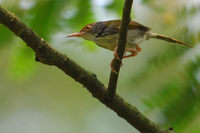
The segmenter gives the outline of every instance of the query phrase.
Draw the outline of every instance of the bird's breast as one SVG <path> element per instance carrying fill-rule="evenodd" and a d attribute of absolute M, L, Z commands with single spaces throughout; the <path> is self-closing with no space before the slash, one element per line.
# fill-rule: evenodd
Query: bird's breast
<path fill-rule="evenodd" d="M 112 35 L 100 37 L 96 37 L 93 41 L 94 42 L 99 46 L 105 48 L 109 50 L 112 50 L 113 51 L 118 44 L 118 36 L 120 35 L 116 34 L 112 34 Z"/>

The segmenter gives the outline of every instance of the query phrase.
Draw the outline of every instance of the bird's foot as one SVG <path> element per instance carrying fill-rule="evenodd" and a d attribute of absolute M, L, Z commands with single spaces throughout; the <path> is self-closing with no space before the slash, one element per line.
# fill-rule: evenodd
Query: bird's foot
<path fill-rule="evenodd" d="M 120 59 L 119 58 L 119 57 L 117 53 L 117 45 L 114 50 L 114 57 L 118 59 L 119 61 L 123 61 Z"/>
<path fill-rule="evenodd" d="M 113 58 L 110 64 L 111 70 L 116 74 L 120 74 L 117 72 L 116 71 L 113 67 L 113 63 L 114 59 Z M 122 61 L 120 67 L 124 66 L 123 65 Z"/>
<path fill-rule="evenodd" d="M 139 51 L 140 53 L 142 49 L 138 46 L 140 45 L 135 44 L 135 48 L 137 49 L 127 48 L 124 49 L 128 51 L 132 53 L 130 55 L 126 55 L 126 51 L 125 50 L 123 58 L 127 58 L 136 56 Z M 123 65 L 121 58 L 120 60 L 118 55 L 117 52 L 117 45 L 114 50 L 114 57 L 118 59 L 120 62 L 121 60 L 121 66 L 120 67 L 124 66 Z M 113 59 L 110 64 L 111 69 L 114 73 L 118 74 L 118 71 L 117 73 L 115 69 L 114 69 L 112 64 L 113 64 L 114 59 Z"/>
<path fill-rule="evenodd" d="M 123 65 L 122 61 L 119 57 L 117 53 L 117 45 L 114 50 L 114 57 L 120 61 L 121 61 L 121 63 L 120 67 L 124 66 Z M 110 64 L 111 69 L 114 73 L 118 74 L 118 72 L 116 72 L 116 71 L 113 67 L 113 63 L 114 59 L 113 58 Z"/>

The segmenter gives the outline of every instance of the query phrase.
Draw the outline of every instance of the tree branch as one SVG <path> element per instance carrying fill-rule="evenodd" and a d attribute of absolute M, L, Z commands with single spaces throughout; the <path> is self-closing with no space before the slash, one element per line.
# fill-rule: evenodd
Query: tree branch
<path fill-rule="evenodd" d="M 163 128 L 157 125 L 152 122 L 137 110 L 137 108 L 131 105 L 118 95 L 116 94 L 112 103 L 105 100 L 106 88 L 96 77 L 96 75 L 92 73 L 87 71 L 83 68 L 77 64 L 66 55 L 64 55 L 54 49 L 39 36 L 29 27 L 18 18 L 12 13 L 8 11 L 0 5 L 0 22 L 10 29 L 15 35 L 20 37 L 27 45 L 33 49 L 36 55 L 36 61 L 49 65 L 53 65 L 57 67 L 63 71 L 65 73 L 70 76 L 76 81 L 80 83 L 85 86 L 92 95 L 109 108 L 116 112 L 119 116 L 123 118 L 130 124 L 141 132 L 144 133 L 175 133 L 174 131 L 166 130 Z"/>
<path fill-rule="evenodd" d="M 123 8 L 123 12 L 122 21 L 119 32 L 119 38 L 118 42 L 117 53 L 120 59 L 122 60 L 124 53 L 126 44 L 127 32 L 128 26 L 131 19 L 130 18 L 130 14 L 133 1 L 134 0 L 125 0 L 124 6 Z M 108 89 L 106 95 L 106 99 L 111 102 L 112 102 L 116 93 L 117 83 L 119 74 L 116 74 L 115 72 L 111 71 L 109 84 L 108 85 Z M 121 62 L 116 57 L 113 62 L 113 67 L 116 71 L 118 73 L 119 73 Z"/>

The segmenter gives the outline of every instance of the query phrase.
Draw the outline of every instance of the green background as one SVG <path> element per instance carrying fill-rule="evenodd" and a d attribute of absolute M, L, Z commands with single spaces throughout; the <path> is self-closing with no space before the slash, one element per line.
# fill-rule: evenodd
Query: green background
<path fill-rule="evenodd" d="M 200 43 L 200 1 L 196 0 L 150 0 L 134 0 L 131 19 L 152 28 L 154 32 L 176 38 L 194 46 L 193 49 L 176 44 L 172 44 L 163 41 L 152 39 L 141 44 L 142 51 L 136 57 L 123 60 L 123 66 L 120 71 L 117 93 L 130 103 L 135 106 L 146 116 L 155 123 L 167 128 L 171 126 L 178 132 L 185 133 L 200 133 L 200 126 Z M 124 132 L 129 133 L 139 133 L 124 120 L 120 118 L 112 111 L 104 106 L 87 91 L 83 86 L 76 82 L 57 68 L 53 66 L 49 66 L 36 62 L 34 52 L 21 40 L 17 37 L 2 24 L 0 26 L 0 133 L 53 133 L 57 132 L 84 133 L 120 133 Z M 96 74 L 98 79 L 107 86 L 110 73 L 110 62 L 113 58 L 113 52 L 99 47 L 92 42 L 87 41 L 80 38 L 65 38 L 65 36 L 78 31 L 85 25 L 92 22 L 116 19 L 121 18 L 124 1 L 119 0 L 32 0 L 1 0 L 0 4 L 16 15 L 57 50 L 68 56 L 87 70 Z"/>

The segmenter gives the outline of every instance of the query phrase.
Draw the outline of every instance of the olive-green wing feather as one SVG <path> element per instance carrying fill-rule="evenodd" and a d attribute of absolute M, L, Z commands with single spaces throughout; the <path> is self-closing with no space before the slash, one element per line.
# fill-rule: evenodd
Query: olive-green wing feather
<path fill-rule="evenodd" d="M 129 29 L 139 29 L 147 31 L 152 29 L 139 23 L 135 21 L 130 21 L 129 25 Z"/>

